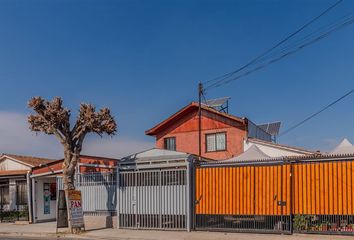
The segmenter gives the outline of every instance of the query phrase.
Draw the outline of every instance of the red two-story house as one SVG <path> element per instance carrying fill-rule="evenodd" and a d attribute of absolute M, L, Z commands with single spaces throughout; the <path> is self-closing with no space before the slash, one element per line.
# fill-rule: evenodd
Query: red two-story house
<path fill-rule="evenodd" d="M 244 140 L 248 137 L 255 137 L 267 141 L 271 141 L 271 135 L 254 124 L 245 118 L 240 118 L 217 110 L 202 103 L 201 133 L 202 131 L 202 156 L 208 158 L 218 160 L 228 159 L 243 153 L 244 149 Z M 193 102 L 183 108 L 165 120 L 145 132 L 148 135 L 156 137 L 156 147 L 158 148 L 185 152 L 198 155 L 199 151 L 199 128 L 198 103 Z"/>

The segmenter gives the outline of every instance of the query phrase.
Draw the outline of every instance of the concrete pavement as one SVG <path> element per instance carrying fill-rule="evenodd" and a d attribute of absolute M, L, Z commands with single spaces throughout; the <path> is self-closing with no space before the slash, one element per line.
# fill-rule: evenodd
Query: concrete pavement
<path fill-rule="evenodd" d="M 253 239 L 262 240 L 266 240 L 270 239 L 275 240 L 310 240 L 308 239 L 318 240 L 353 239 L 353 236 L 321 235 L 311 235 L 301 234 L 287 235 L 265 234 L 235 233 L 209 232 L 189 232 L 191 233 L 180 231 L 154 231 L 136 230 L 103 229 L 99 230 L 89 230 L 83 234 L 72 236 L 74 235 L 60 233 L 58 236 L 62 239 L 107 239 L 154 240 L 216 240 L 214 239 L 223 240 L 248 240 Z M 18 225 L 10 223 L 0 223 L 0 239 L 31 239 L 36 238 L 55 239 L 58 237 L 55 233 L 55 223 L 45 223 L 26 225 Z"/>

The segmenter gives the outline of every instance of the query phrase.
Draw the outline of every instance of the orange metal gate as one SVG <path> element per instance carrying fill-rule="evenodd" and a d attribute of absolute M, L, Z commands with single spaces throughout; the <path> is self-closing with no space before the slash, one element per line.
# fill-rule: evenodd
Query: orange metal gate
<path fill-rule="evenodd" d="M 247 166 L 207 167 L 197 167 L 196 172 L 196 206 L 195 210 L 196 216 L 196 228 L 201 229 L 205 228 L 210 229 L 227 229 L 235 231 L 261 231 L 284 232 L 290 232 L 290 213 L 291 201 L 290 165 L 284 165 Z"/>
<path fill-rule="evenodd" d="M 299 232 L 354 234 L 354 163 L 352 159 L 345 158 L 337 160 L 315 160 L 293 161 L 269 163 L 258 163 L 251 165 L 245 165 L 245 163 L 213 164 L 205 164 L 196 167 L 195 180 L 195 197 L 196 201 L 195 210 L 195 228 L 200 229 L 211 229 L 239 231 L 266 231 L 291 233 L 293 230 Z"/>
<path fill-rule="evenodd" d="M 293 185 L 294 197 L 293 211 L 294 217 L 294 230 L 301 232 L 325 232 L 347 234 L 354 234 L 354 161 L 350 160 L 343 161 L 309 162 L 293 163 L 294 175 L 294 187 Z"/>

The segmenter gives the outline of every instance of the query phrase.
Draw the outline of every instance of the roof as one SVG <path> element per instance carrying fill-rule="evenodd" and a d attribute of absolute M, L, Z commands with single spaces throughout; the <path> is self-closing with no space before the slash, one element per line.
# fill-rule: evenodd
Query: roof
<path fill-rule="evenodd" d="M 106 157 L 94 156 L 88 155 L 84 155 L 80 154 L 80 157 L 85 158 L 97 160 L 117 161 L 119 161 L 119 159 L 110 158 Z M 64 161 L 64 158 L 56 160 L 53 160 L 47 163 L 50 166 Z M 46 166 L 41 166 L 39 165 L 33 168 L 34 169 L 39 169 L 37 168 L 48 167 Z"/>
<path fill-rule="evenodd" d="M 350 160 L 350 161 L 354 160 L 354 153 L 348 154 L 328 154 L 314 153 L 316 154 L 309 155 L 287 156 L 276 157 L 268 158 L 257 159 L 250 161 L 244 161 L 240 162 L 234 161 L 221 161 L 205 162 L 201 162 L 200 165 L 213 166 L 241 166 L 246 165 L 250 166 L 254 165 L 264 165 L 264 164 L 268 165 L 288 163 L 292 163 L 297 164 L 295 163 L 310 162 L 335 161 L 346 161 Z"/>
<path fill-rule="evenodd" d="M 256 145 L 253 145 L 249 148 L 243 153 L 236 157 L 229 159 L 221 161 L 223 162 L 237 162 L 254 161 L 260 159 L 270 159 L 271 157 L 258 148 Z"/>
<path fill-rule="evenodd" d="M 26 175 L 28 171 L 29 170 L 10 170 L 6 171 L 0 171 L 0 176 L 9 176 L 22 175 Z"/>
<path fill-rule="evenodd" d="M 123 170 L 144 169 L 152 169 L 173 168 L 186 167 L 190 163 L 194 161 L 197 157 L 196 155 L 188 153 L 175 151 L 166 150 L 164 149 L 153 148 L 141 152 L 130 155 L 121 159 L 119 168 Z M 212 161 L 209 159 L 203 158 L 202 161 Z"/>
<path fill-rule="evenodd" d="M 0 157 L 0 158 L 7 157 L 11 159 L 19 161 L 25 164 L 25 165 L 29 165 L 32 167 L 38 166 L 41 164 L 46 164 L 51 162 L 55 160 L 52 159 L 44 158 L 29 156 L 18 155 L 12 154 L 3 153 Z"/>
<path fill-rule="evenodd" d="M 281 144 L 276 143 L 262 140 L 254 138 L 248 138 L 247 141 L 249 141 L 249 142 L 263 145 L 280 149 L 284 150 L 293 151 L 302 154 L 315 154 L 316 152 L 305 149 L 299 147 L 295 147 L 287 145 Z"/>
<path fill-rule="evenodd" d="M 162 159 L 166 160 L 177 159 L 186 159 L 192 154 L 190 154 L 183 152 L 174 151 L 163 149 L 153 148 L 138 153 L 132 154 L 121 159 L 120 163 L 129 162 L 134 162 L 150 160 L 157 160 Z"/>
<path fill-rule="evenodd" d="M 240 162 L 234 161 L 222 161 L 204 162 L 200 163 L 201 165 L 212 166 L 240 166 L 249 165 L 247 166 L 265 165 L 263 164 L 270 165 L 276 164 L 291 163 L 311 162 L 328 161 L 342 161 L 353 160 L 354 158 L 354 153 L 352 154 L 315 154 L 311 155 L 291 156 L 278 157 L 262 159 L 257 159 L 250 161 L 244 161 Z"/>
<path fill-rule="evenodd" d="M 144 134 L 152 136 L 156 135 L 158 131 L 165 127 L 172 125 L 171 122 L 181 119 L 187 114 L 199 109 L 199 104 L 195 102 L 193 102 L 178 111 L 177 112 L 147 131 L 146 130 Z M 242 124 L 245 124 L 246 120 L 226 113 L 220 112 L 204 104 L 201 105 L 202 110 L 207 111 L 211 113 L 216 114 L 222 117 L 238 122 Z"/>
<path fill-rule="evenodd" d="M 349 154 L 354 153 L 354 147 L 350 141 L 345 138 L 329 153 L 334 154 Z"/>

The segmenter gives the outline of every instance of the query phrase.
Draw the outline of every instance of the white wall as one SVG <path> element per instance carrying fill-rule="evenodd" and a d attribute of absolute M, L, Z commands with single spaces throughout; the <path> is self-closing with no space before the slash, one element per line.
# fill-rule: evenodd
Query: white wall
<path fill-rule="evenodd" d="M 25 165 L 15 161 L 11 159 L 6 158 L 2 160 L 0 160 L 0 170 L 4 171 L 9 170 L 30 170 L 30 167 L 29 167 Z"/>
<path fill-rule="evenodd" d="M 44 183 L 55 183 L 57 178 L 53 177 L 49 177 L 47 178 L 39 178 L 34 181 L 36 181 L 35 186 L 35 195 L 34 199 L 35 209 L 35 218 L 36 222 L 39 221 L 46 221 L 55 220 L 56 218 L 56 200 L 51 200 L 50 203 L 50 214 L 44 214 L 44 194 L 43 190 L 44 186 Z"/>

